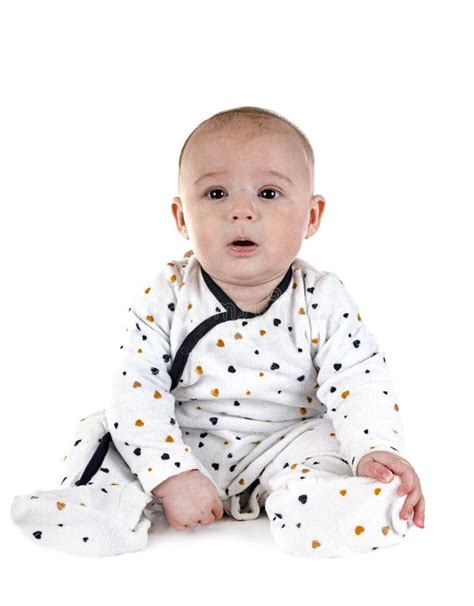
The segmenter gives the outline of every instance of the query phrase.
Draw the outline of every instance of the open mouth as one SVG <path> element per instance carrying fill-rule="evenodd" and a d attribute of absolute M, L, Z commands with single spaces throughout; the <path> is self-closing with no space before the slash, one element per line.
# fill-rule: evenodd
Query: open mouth
<path fill-rule="evenodd" d="M 256 243 L 250 240 L 236 240 L 230 243 L 233 246 L 256 246 Z"/>
<path fill-rule="evenodd" d="M 258 249 L 258 244 L 251 240 L 245 239 L 239 239 L 233 241 L 228 244 L 228 248 L 229 248 L 231 252 L 236 253 L 240 255 L 247 255 L 251 254 Z"/>

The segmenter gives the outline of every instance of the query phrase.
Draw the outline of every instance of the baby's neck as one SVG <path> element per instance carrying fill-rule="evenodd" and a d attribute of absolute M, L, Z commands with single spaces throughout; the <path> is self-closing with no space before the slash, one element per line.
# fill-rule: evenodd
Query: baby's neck
<path fill-rule="evenodd" d="M 254 313 L 261 313 L 267 306 L 274 289 L 281 281 L 285 275 L 287 270 L 284 270 L 282 273 L 275 276 L 270 280 L 261 284 L 246 286 L 230 283 L 216 278 L 210 274 L 213 279 L 235 304 L 243 311 Z"/>
<path fill-rule="evenodd" d="M 231 297 L 237 306 L 243 311 L 254 313 L 261 313 L 267 306 L 270 299 L 271 291 L 264 299 L 255 301 L 241 301 L 238 299 Z"/>

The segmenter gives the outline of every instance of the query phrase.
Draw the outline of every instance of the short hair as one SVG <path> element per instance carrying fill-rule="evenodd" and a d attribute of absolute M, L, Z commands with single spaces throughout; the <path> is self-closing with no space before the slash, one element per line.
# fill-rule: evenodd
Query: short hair
<path fill-rule="evenodd" d="M 313 149 L 307 137 L 297 126 L 281 115 L 273 111 L 264 108 L 252 106 L 243 106 L 219 112 L 201 122 L 190 134 L 185 141 L 180 153 L 178 167 L 178 172 L 181 168 L 182 160 L 184 152 L 190 140 L 194 133 L 199 130 L 203 131 L 214 132 L 230 124 L 234 124 L 240 126 L 251 124 L 261 131 L 270 130 L 272 122 L 279 121 L 289 126 L 298 135 L 308 157 L 310 162 L 310 168 L 314 174 L 314 154 Z"/>

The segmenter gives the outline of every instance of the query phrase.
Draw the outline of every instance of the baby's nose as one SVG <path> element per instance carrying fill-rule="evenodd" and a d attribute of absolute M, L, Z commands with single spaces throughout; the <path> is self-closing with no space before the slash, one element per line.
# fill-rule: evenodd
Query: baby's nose
<path fill-rule="evenodd" d="M 234 205 L 231 211 L 232 218 L 235 220 L 240 218 L 244 218 L 251 219 L 256 215 L 255 211 L 251 203 L 246 202 L 242 202 Z"/>
<path fill-rule="evenodd" d="M 243 219 L 249 219 L 249 220 L 253 219 L 254 215 L 252 212 L 245 211 L 243 212 L 234 212 L 232 216 L 234 220 Z"/>

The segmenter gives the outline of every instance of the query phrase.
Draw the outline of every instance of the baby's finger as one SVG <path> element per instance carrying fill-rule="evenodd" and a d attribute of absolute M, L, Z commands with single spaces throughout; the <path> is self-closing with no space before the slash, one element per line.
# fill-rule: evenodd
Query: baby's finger
<path fill-rule="evenodd" d="M 212 513 L 215 515 L 216 519 L 220 519 L 222 518 L 224 513 L 224 509 L 222 503 L 220 499 L 218 499 L 217 501 L 216 499 L 216 503 L 212 509 Z"/>
<path fill-rule="evenodd" d="M 215 509 L 212 510 L 214 514 L 216 520 L 218 520 L 222 518 L 224 514 L 224 510 L 222 509 L 219 510 L 217 514 Z"/>
<path fill-rule="evenodd" d="M 420 498 L 414 507 L 414 516 L 413 520 L 415 524 L 422 528 L 424 527 L 425 513 L 425 500 L 423 494 L 421 494 Z"/>
<path fill-rule="evenodd" d="M 364 475 L 378 480 L 387 481 L 391 481 L 393 478 L 393 473 L 384 464 L 374 461 L 369 461 L 364 467 Z"/>
<path fill-rule="evenodd" d="M 201 518 L 199 522 L 202 525 L 208 525 L 215 521 L 215 518 L 213 514 L 211 513 L 210 513 L 205 517 Z"/>
<path fill-rule="evenodd" d="M 403 496 L 403 494 L 408 494 L 414 487 L 417 482 L 419 483 L 418 477 L 411 465 L 406 461 L 397 457 L 391 459 L 389 464 L 387 461 L 387 466 L 396 474 L 400 476 L 401 482 L 397 492 L 398 496 Z"/>
<path fill-rule="evenodd" d="M 398 489 L 397 493 L 400 497 L 411 492 L 419 482 L 417 482 L 418 478 L 414 471 L 411 469 L 409 469 L 404 472 L 402 472 L 401 477 L 401 483 Z"/>
<path fill-rule="evenodd" d="M 408 518 L 414 506 L 418 501 L 421 494 L 421 491 L 418 485 L 408 494 L 400 513 L 400 518 L 404 519 Z"/>

